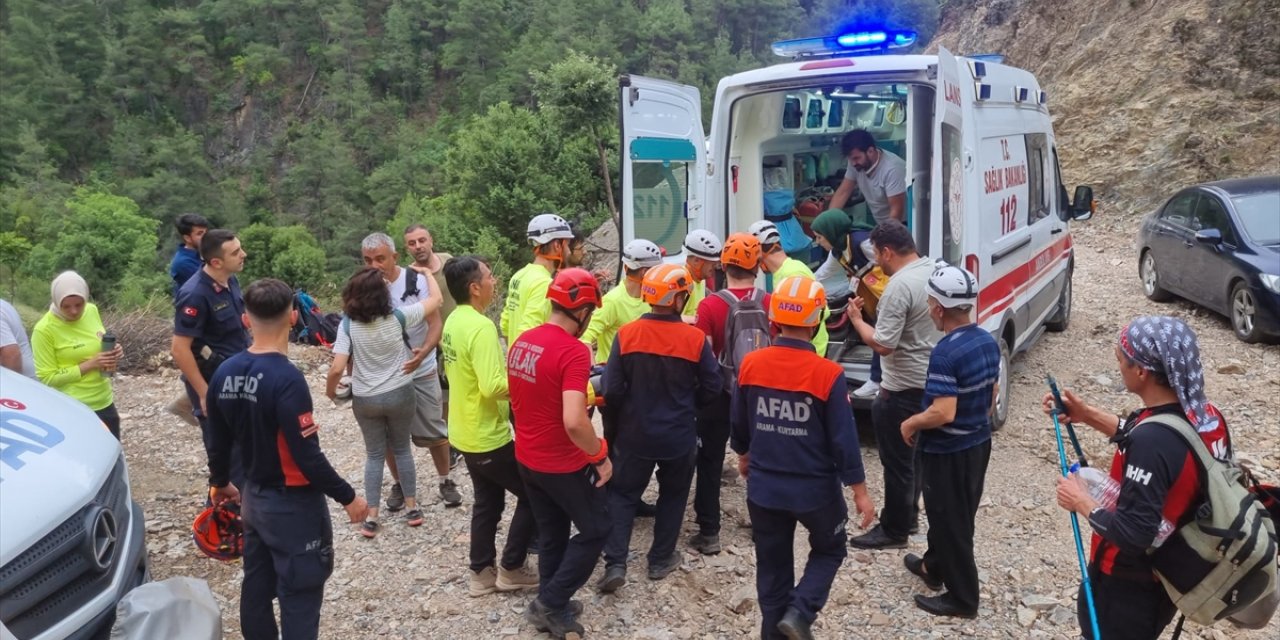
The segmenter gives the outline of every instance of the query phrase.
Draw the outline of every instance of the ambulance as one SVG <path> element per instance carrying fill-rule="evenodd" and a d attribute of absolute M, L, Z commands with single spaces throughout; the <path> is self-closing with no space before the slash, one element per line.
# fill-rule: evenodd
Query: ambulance
<path fill-rule="evenodd" d="M 1072 301 L 1073 245 L 1069 222 L 1093 216 L 1093 189 L 1081 185 L 1070 200 L 1059 170 L 1058 151 L 1047 106 L 1049 97 L 1030 72 L 1003 64 L 998 56 L 958 56 L 941 47 L 936 55 L 895 55 L 916 43 L 914 31 L 866 31 L 775 43 L 773 51 L 791 61 L 726 77 L 719 82 L 711 109 L 710 130 L 703 128 L 703 101 L 697 88 L 632 74 L 620 77 L 622 217 L 621 243 L 644 237 L 664 248 L 670 261 L 682 261 L 682 239 L 690 229 L 704 228 L 722 238 L 776 212 L 776 202 L 822 202 L 840 182 L 846 168 L 840 141 L 849 130 L 870 131 L 880 148 L 904 157 L 907 169 L 906 218 L 921 254 L 962 266 L 977 275 L 980 288 L 976 319 L 1001 345 L 1000 391 L 993 420 L 998 429 L 1008 418 L 1009 360 L 1035 343 L 1045 330 L 1062 331 L 1068 324 Z M 826 354 L 844 365 L 850 385 L 859 385 L 868 378 L 871 351 L 853 335 Z"/>

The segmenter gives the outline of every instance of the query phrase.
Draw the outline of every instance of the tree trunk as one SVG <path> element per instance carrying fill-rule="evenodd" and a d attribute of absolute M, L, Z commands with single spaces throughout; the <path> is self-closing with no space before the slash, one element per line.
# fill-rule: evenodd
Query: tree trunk
<path fill-rule="evenodd" d="M 605 146 L 593 127 L 591 133 L 597 147 L 600 165 L 606 194 L 606 198 L 611 215 L 613 221 L 617 230 L 621 232 L 620 216 L 617 204 L 614 197 L 612 183 L 607 161 Z"/>

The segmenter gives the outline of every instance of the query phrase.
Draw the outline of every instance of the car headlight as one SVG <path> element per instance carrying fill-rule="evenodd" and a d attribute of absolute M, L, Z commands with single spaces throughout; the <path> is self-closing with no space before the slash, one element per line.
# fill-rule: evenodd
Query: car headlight
<path fill-rule="evenodd" d="M 1260 273 L 1260 279 L 1264 287 L 1274 293 L 1280 294 L 1280 275 Z"/>

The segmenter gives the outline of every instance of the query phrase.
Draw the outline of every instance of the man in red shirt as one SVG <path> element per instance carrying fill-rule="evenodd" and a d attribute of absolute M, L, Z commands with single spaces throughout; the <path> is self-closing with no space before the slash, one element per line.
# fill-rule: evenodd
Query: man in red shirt
<path fill-rule="evenodd" d="M 689 539 L 689 545 L 704 555 L 717 555 L 721 549 L 718 537 L 721 523 L 720 502 L 721 473 L 730 432 L 729 414 L 731 388 L 727 379 L 726 387 L 710 405 L 698 411 L 697 426 L 699 443 L 697 453 L 694 507 L 699 533 Z M 726 289 L 707 296 L 698 304 L 695 325 L 708 336 L 715 356 L 719 360 L 724 350 L 726 341 L 725 331 L 731 310 L 729 296 L 739 301 L 753 295 L 765 310 L 769 304 L 769 295 L 755 286 L 762 254 L 759 241 L 748 233 L 734 233 L 726 239 L 720 256 L 727 282 Z"/>
<path fill-rule="evenodd" d="M 579 340 L 601 300 L 598 280 L 582 268 L 569 268 L 558 272 L 546 292 L 552 308 L 547 323 L 521 333 L 508 350 L 507 366 L 510 397 L 516 426 L 516 455 L 539 532 L 539 593 L 526 612 L 527 619 L 538 629 L 561 639 L 568 633 L 584 634 L 583 626 L 576 621 L 583 607 L 570 597 L 588 581 L 611 530 L 605 485 L 612 475 L 606 440 L 598 437 L 587 413 L 587 388 L 592 358 L 589 348 Z M 571 523 L 579 533 L 569 538 Z"/>

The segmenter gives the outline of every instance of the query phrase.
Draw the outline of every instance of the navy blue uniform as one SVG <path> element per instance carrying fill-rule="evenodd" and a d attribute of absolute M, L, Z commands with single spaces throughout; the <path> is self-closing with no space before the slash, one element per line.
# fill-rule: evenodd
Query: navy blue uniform
<path fill-rule="evenodd" d="M 317 638 L 324 585 L 333 568 L 332 528 L 325 495 L 346 506 L 356 498 L 354 489 L 334 471 L 320 449 L 310 393 L 304 377 L 282 353 L 240 353 L 222 363 L 209 381 L 208 452 L 211 485 L 221 487 L 228 483 L 233 442 L 242 447 L 247 479 L 240 487 L 244 533 L 244 577 L 240 602 L 241 631 L 246 640 L 269 639 L 301 640 Z M 272 599 L 280 600 L 282 637 L 272 611 Z"/>
<path fill-rule="evenodd" d="M 202 268 L 202 262 L 197 250 L 188 248 L 184 245 L 180 245 L 171 261 L 169 272 L 173 283 L 173 289 L 175 297 L 183 285 Z"/>
<path fill-rule="evenodd" d="M 966 611 L 976 613 L 979 605 L 979 580 L 974 555 L 974 536 L 976 515 L 982 495 L 991 448 L 991 412 L 994 387 L 998 380 L 1000 356 L 999 346 L 991 335 L 976 325 L 971 324 L 952 331 L 939 341 L 931 355 L 924 394 L 926 408 L 938 397 L 956 397 L 956 412 L 953 421 L 938 428 L 919 431 L 920 471 L 928 521 L 928 548 L 924 555 L 925 572 L 943 581 L 947 590 L 942 598 Z"/>
<path fill-rule="evenodd" d="M 603 381 L 607 406 L 616 414 L 617 430 L 612 444 L 614 471 L 609 487 L 609 511 L 614 525 L 604 551 L 607 566 L 625 566 L 637 507 L 656 466 L 659 489 L 653 541 L 647 557 L 651 565 L 664 562 L 674 553 L 693 477 L 697 440 L 695 421 L 697 408 L 708 406 L 721 395 L 722 384 L 717 361 L 702 331 L 684 323 L 678 315 L 657 315 L 649 313 L 621 327 L 611 349 Z"/>
<path fill-rule="evenodd" d="M 776 626 L 790 605 L 811 623 L 825 604 L 836 573 L 846 556 L 845 535 L 847 507 L 840 487 L 863 483 L 865 476 L 853 414 L 847 398 L 847 384 L 842 367 L 817 355 L 809 342 L 779 337 L 773 346 L 750 353 L 743 359 L 731 408 L 731 446 L 738 455 L 748 454 L 747 497 L 757 558 L 757 592 L 763 618 L 762 638 L 782 637 Z M 795 528 L 797 521 L 809 531 L 810 554 L 799 583 L 795 583 L 793 551 Z"/>

